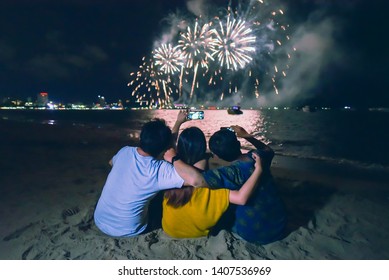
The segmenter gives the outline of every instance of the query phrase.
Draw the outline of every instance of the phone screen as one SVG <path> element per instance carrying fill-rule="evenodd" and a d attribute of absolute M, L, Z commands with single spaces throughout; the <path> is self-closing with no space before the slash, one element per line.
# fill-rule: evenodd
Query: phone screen
<path fill-rule="evenodd" d="M 233 128 L 229 127 L 222 127 L 219 129 L 224 130 L 228 130 L 232 132 L 235 132 Z"/>
<path fill-rule="evenodd" d="M 187 116 L 187 119 L 190 120 L 200 120 L 204 119 L 204 111 L 190 111 Z"/>

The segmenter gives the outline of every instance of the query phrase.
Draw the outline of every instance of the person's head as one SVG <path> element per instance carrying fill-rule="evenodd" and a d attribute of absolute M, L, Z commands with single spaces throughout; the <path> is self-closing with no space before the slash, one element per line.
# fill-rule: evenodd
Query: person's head
<path fill-rule="evenodd" d="M 183 130 L 180 135 L 178 139 L 177 146 L 177 153 L 184 162 L 190 165 L 193 165 L 200 160 L 204 159 L 206 151 L 206 139 L 204 133 L 199 128 L 195 127 L 190 127 Z"/>
<path fill-rule="evenodd" d="M 221 129 L 212 135 L 209 141 L 209 147 L 213 154 L 226 161 L 230 162 L 236 160 L 241 154 L 241 145 L 236 136 L 235 133 L 227 129 Z"/>
<path fill-rule="evenodd" d="M 172 137 L 172 133 L 170 128 L 168 127 L 163 119 L 153 119 L 145 124 L 142 128 L 140 136 L 140 147 L 143 151 L 147 153 L 153 157 L 157 157 L 163 152 L 167 150 L 171 145 Z"/>
<path fill-rule="evenodd" d="M 197 162 L 205 158 L 206 148 L 206 141 L 204 133 L 199 128 L 195 127 L 190 127 L 183 130 L 180 135 L 178 139 L 177 146 L 177 154 L 180 158 L 182 160 L 189 165 L 193 165 Z M 172 189 L 165 191 L 164 195 L 167 200 L 167 204 L 175 208 L 181 207 L 182 206 L 189 202 L 192 196 L 194 189 L 192 186 L 184 186 L 179 189 Z"/>

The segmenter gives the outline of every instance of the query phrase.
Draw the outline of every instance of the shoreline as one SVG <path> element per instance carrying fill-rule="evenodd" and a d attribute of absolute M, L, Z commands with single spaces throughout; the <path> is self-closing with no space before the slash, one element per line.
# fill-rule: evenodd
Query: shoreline
<path fill-rule="evenodd" d="M 177 240 L 169 237 L 160 229 L 132 238 L 112 238 L 100 233 L 93 223 L 93 210 L 110 169 L 108 161 L 122 146 L 134 143 L 135 139 L 130 137 L 128 130 L 106 131 L 95 128 L 60 127 L 36 124 L 10 124 L 0 121 L 0 154 L 1 181 L 0 198 L 3 208 L 0 218 L 0 259 L 20 260 L 27 259 L 235 259 L 389 259 L 389 242 L 385 233 L 389 231 L 387 215 L 389 208 L 389 189 L 387 176 L 372 178 L 369 172 L 349 170 L 335 165 L 330 169 L 325 165 L 314 165 L 312 161 L 280 156 L 276 156 L 272 170 L 289 215 L 288 234 L 284 239 L 264 246 L 256 245 L 237 239 L 227 231 L 206 238 Z M 222 162 L 212 162 L 215 167 Z"/>
<path fill-rule="evenodd" d="M 348 164 L 340 163 L 332 163 L 310 159 L 305 159 L 276 155 L 273 162 L 272 169 L 273 175 L 276 177 L 292 179 L 301 181 L 302 180 L 318 183 L 318 184 L 331 185 L 340 190 L 359 191 L 373 187 L 378 191 L 387 191 L 389 188 L 389 173 L 384 170 L 373 170 L 368 168 L 352 166 Z"/>

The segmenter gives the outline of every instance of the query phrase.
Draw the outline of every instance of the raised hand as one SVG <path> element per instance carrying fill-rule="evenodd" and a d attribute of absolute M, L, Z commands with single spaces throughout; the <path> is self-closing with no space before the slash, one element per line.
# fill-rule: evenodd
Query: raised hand
<path fill-rule="evenodd" d="M 252 157 L 255 161 L 255 166 L 254 164 L 255 169 L 260 168 L 262 168 L 261 162 L 261 158 L 260 157 L 257 153 L 253 152 L 252 155 Z"/>
<path fill-rule="evenodd" d="M 177 117 L 176 123 L 182 124 L 183 123 L 187 121 L 187 119 L 188 111 L 186 110 L 180 110 Z"/>
<path fill-rule="evenodd" d="M 235 132 L 237 137 L 239 137 L 243 138 L 252 137 L 252 135 L 247 132 L 243 127 L 236 125 L 232 125 L 231 127 L 234 131 Z"/>

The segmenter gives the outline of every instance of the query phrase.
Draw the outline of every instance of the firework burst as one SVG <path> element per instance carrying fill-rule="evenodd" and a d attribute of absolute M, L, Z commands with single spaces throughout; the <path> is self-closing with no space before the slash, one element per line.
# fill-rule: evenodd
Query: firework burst
<path fill-rule="evenodd" d="M 215 49 L 211 56 L 216 56 L 222 68 L 225 64 L 227 69 L 231 69 L 236 71 L 243 68 L 252 61 L 255 50 L 255 46 L 254 46 L 256 39 L 251 28 L 250 28 L 248 23 L 242 19 L 237 19 L 230 13 L 225 21 L 221 20 L 217 17 L 218 24 L 218 28 L 213 29 L 213 33 L 215 36 L 215 40 L 216 44 Z"/>
<path fill-rule="evenodd" d="M 173 88 L 169 78 L 162 72 L 156 69 L 155 61 L 151 58 L 147 59 L 144 57 L 142 58 L 143 63 L 139 66 L 138 71 L 130 74 L 133 79 L 128 85 L 132 90 L 131 96 L 135 97 L 137 103 L 146 103 L 150 107 L 164 107 L 169 104 L 170 98 L 173 93 Z"/>
<path fill-rule="evenodd" d="M 182 54 L 186 61 L 185 67 L 190 68 L 194 67 L 198 62 L 204 68 L 208 68 L 209 60 L 213 61 L 212 53 L 214 50 L 215 42 L 213 36 L 213 29 L 211 29 L 209 23 L 203 24 L 201 28 L 197 18 L 196 20 L 193 29 L 188 25 L 186 32 L 181 33 L 181 38 L 178 43 L 182 51 Z"/>
<path fill-rule="evenodd" d="M 203 68 L 208 69 L 209 61 L 213 61 L 212 53 L 215 49 L 214 48 L 216 43 L 213 36 L 213 29 L 211 29 L 209 23 L 203 24 L 201 27 L 197 18 L 196 20 L 193 29 L 188 25 L 186 32 L 181 33 L 181 39 L 177 42 L 181 48 L 183 57 L 185 58 L 186 62 L 185 64 L 186 68 L 191 68 L 193 72 L 192 84 L 189 98 L 192 99 L 194 93 L 194 89 L 196 84 L 197 74 L 199 69 L 199 65 Z M 179 83 L 182 84 L 182 81 Z M 181 93 L 181 87 L 180 90 Z"/>
<path fill-rule="evenodd" d="M 184 63 L 184 60 L 181 49 L 177 46 L 174 47 L 170 44 L 162 44 L 161 46 L 156 48 L 153 53 L 154 53 L 154 57 L 155 65 L 159 67 L 159 70 L 169 75 L 180 71 Z"/>

